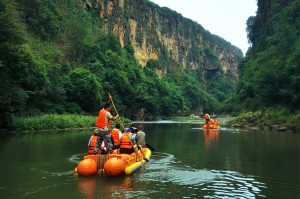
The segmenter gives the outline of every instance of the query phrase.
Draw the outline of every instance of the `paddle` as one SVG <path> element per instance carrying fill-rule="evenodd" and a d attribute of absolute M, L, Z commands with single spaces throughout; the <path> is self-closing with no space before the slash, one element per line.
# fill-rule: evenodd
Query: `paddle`
<path fill-rule="evenodd" d="M 109 94 L 109 99 L 111 100 L 112 104 L 117 115 L 119 115 L 117 110 L 115 106 L 111 95 L 110 94 L 111 93 L 107 93 Z M 129 140 L 132 146 L 133 147 L 137 157 L 138 157 L 138 153 L 135 149 L 133 144 L 130 138 L 129 139 Z M 125 128 L 122 122 L 120 117 L 118 118 L 122 127 L 124 131 L 125 132 L 126 132 Z M 143 166 L 145 167 L 144 163 L 142 163 L 144 162 L 140 160 Z M 144 154 L 142 153 L 141 153 L 142 155 Z M 143 158 L 145 158 L 144 155 Z M 125 134 L 128 136 L 126 133 Z"/>
<path fill-rule="evenodd" d="M 145 144 L 147 148 L 148 148 L 152 151 L 155 151 L 155 149 L 151 146 L 149 144 Z"/>

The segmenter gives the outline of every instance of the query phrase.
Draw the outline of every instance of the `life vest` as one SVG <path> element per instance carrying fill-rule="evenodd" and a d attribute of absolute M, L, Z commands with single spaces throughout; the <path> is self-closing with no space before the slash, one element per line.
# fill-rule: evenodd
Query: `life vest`
<path fill-rule="evenodd" d="M 215 125 L 218 126 L 219 124 L 218 120 L 215 120 Z"/>
<path fill-rule="evenodd" d="M 112 130 L 111 135 L 113 139 L 114 143 L 114 145 L 119 145 L 120 144 L 120 140 L 119 135 L 120 130 L 115 128 L 115 129 Z"/>
<path fill-rule="evenodd" d="M 205 114 L 205 118 L 208 119 L 210 119 L 210 116 L 207 114 Z"/>
<path fill-rule="evenodd" d="M 110 126 L 110 121 L 108 118 L 107 125 L 105 122 L 107 110 L 103 109 L 101 109 L 98 116 L 96 123 L 96 126 L 103 129 L 103 127 L 104 129 L 106 125 L 109 130 Z"/>
<path fill-rule="evenodd" d="M 92 154 L 96 145 L 96 144 L 98 137 L 99 136 L 93 135 L 90 141 L 90 145 L 88 147 L 88 153 L 91 154 Z M 99 148 L 98 153 L 100 150 Z"/>
<path fill-rule="evenodd" d="M 209 122 L 209 126 L 210 128 L 214 128 L 215 126 L 215 121 L 214 120 L 210 120 Z"/>
<path fill-rule="evenodd" d="M 120 141 L 120 148 L 128 148 L 128 149 L 132 148 L 132 145 L 130 140 L 131 134 L 132 133 L 125 133 L 127 132 L 123 133 L 122 137 Z"/>

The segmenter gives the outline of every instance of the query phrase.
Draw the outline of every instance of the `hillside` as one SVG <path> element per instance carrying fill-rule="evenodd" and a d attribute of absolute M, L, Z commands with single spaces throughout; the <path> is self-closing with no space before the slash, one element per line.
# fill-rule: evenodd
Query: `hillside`
<path fill-rule="evenodd" d="M 242 51 L 220 37 L 211 34 L 200 25 L 167 8 L 161 8 L 146 0 L 131 1 L 127 0 L 109 1 L 77 1 L 69 0 L 63 1 L 55 0 L 51 1 L 33 0 L 2 0 L 0 4 L 0 73 L 1 77 L 0 94 L 1 126 L 6 126 L 11 119 L 16 116 L 28 116 L 46 113 L 74 113 L 95 115 L 106 100 L 108 92 L 112 94 L 122 116 L 141 120 L 174 115 L 218 111 L 222 109 L 222 102 L 227 99 L 232 90 L 238 75 L 237 70 L 238 63 L 242 56 Z"/>
<path fill-rule="evenodd" d="M 239 65 L 240 77 L 235 90 L 233 97 L 224 104 L 228 112 L 243 113 L 240 118 L 243 124 L 248 120 L 250 124 L 246 124 L 247 126 L 256 125 L 262 128 L 268 128 L 272 130 L 292 129 L 296 132 L 299 132 L 300 124 L 300 36 L 300 15 L 299 17 L 300 4 L 300 0 L 257 0 L 258 9 L 256 16 L 248 17 L 247 24 L 248 40 L 252 45 Z M 253 118 L 256 118 L 254 122 Z"/>

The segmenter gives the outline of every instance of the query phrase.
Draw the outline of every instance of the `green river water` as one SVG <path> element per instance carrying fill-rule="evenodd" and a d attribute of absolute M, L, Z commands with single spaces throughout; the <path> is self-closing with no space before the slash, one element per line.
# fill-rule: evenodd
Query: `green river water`
<path fill-rule="evenodd" d="M 72 171 L 87 152 L 87 142 L 93 130 L 64 131 L 35 133 L 28 133 L 21 135 L 6 136 L 0 138 L 0 199 L 20 198 L 37 199 L 126 198 L 144 199 L 171 198 L 264 198 L 300 199 L 300 134 L 291 134 L 272 132 L 251 131 L 222 128 L 218 130 L 203 131 L 197 123 L 178 123 L 170 121 L 153 123 L 143 123 L 147 142 L 155 149 L 148 163 L 134 174 L 128 176 L 110 177 L 102 176 L 80 177 Z"/>

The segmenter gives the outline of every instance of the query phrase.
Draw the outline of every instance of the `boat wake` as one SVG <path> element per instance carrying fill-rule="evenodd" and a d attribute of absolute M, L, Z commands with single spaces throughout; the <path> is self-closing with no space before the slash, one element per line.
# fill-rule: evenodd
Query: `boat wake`
<path fill-rule="evenodd" d="M 82 153 L 78 154 L 75 154 L 73 155 L 69 158 L 68 158 L 70 162 L 78 164 L 84 155 L 86 155 L 86 153 Z"/>
<path fill-rule="evenodd" d="M 155 159 L 155 161 L 151 161 L 145 172 L 140 176 L 139 180 L 143 182 L 157 182 L 157 184 L 163 184 L 166 188 L 171 186 L 174 190 L 174 186 L 185 186 L 189 191 L 185 193 L 185 197 L 192 198 L 200 194 L 204 198 L 249 198 L 264 197 L 261 193 L 262 189 L 266 188 L 265 184 L 257 181 L 254 176 L 245 176 L 237 172 L 233 171 L 211 170 L 198 170 L 184 165 L 175 159 L 173 155 L 162 153 L 157 153 L 150 159 Z M 177 188 L 181 190 L 183 188 Z"/>

